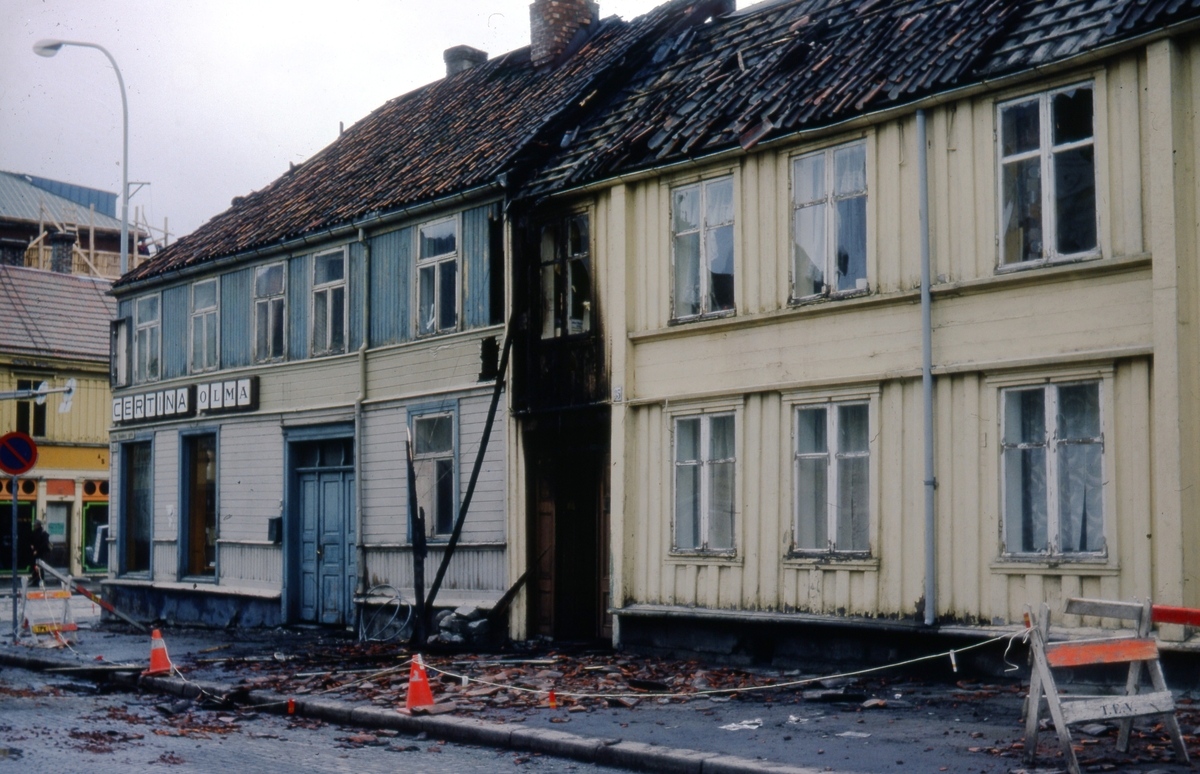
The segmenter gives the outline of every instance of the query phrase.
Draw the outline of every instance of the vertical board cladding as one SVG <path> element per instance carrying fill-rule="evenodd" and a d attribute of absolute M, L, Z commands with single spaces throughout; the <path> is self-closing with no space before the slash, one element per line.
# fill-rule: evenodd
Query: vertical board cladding
<path fill-rule="evenodd" d="M 447 569 L 439 599 L 439 604 L 451 604 L 455 599 L 454 591 L 475 591 L 484 593 L 464 595 L 480 601 L 499 599 L 507 585 L 505 547 L 459 545 Z M 369 548 L 365 555 L 366 574 L 370 585 L 391 584 L 400 590 L 411 599 L 413 571 L 412 552 L 407 548 Z M 425 563 L 428 583 L 444 556 L 444 546 L 430 543 Z"/>
<path fill-rule="evenodd" d="M 154 484 L 152 512 L 153 516 L 152 537 L 153 541 L 151 570 L 154 580 L 173 581 L 178 578 L 179 564 L 176 548 L 180 523 L 180 450 L 178 429 L 162 429 L 155 433 L 152 446 L 153 456 Z"/>
<path fill-rule="evenodd" d="M 308 324 L 311 299 L 311 256 L 305 255 L 293 257 L 289 262 L 289 274 L 287 286 L 288 329 L 289 360 L 301 360 L 308 357 L 309 328 Z"/>
<path fill-rule="evenodd" d="M 162 332 L 161 336 L 162 350 L 161 363 L 163 379 L 172 379 L 186 375 L 188 371 L 189 315 L 189 285 L 182 285 L 165 289 L 162 294 Z"/>
<path fill-rule="evenodd" d="M 462 236 L 464 315 L 465 328 L 486 327 L 491 321 L 490 298 L 491 277 L 490 272 L 490 222 L 499 216 L 499 204 L 492 204 L 462 212 Z"/>
<path fill-rule="evenodd" d="M 409 305 L 412 265 L 413 227 L 378 235 L 370 240 L 371 252 L 370 279 L 368 291 L 370 295 L 370 346 L 379 346 L 403 342 L 409 339 L 411 330 Z"/>
<path fill-rule="evenodd" d="M 223 540 L 267 540 L 268 519 L 281 515 L 284 467 L 282 431 L 277 423 L 259 422 L 226 422 L 221 426 L 218 465 L 218 503 L 220 511 L 219 538 Z"/>
<path fill-rule="evenodd" d="M 383 408 L 371 408 L 364 412 L 360 461 L 362 480 L 360 494 L 363 512 L 363 540 L 369 543 L 402 543 L 407 541 L 407 514 L 406 413 L 403 407 L 392 406 Z"/>
<path fill-rule="evenodd" d="M 220 557 L 218 563 L 220 575 L 220 583 L 245 588 L 279 589 L 282 578 L 282 550 L 278 545 L 242 544 L 222 540 L 219 544 Z"/>
<path fill-rule="evenodd" d="M 220 364 L 222 368 L 234 368 L 249 365 L 251 361 L 254 338 L 254 322 L 252 316 L 252 302 L 253 268 L 246 268 L 224 274 L 221 279 L 221 339 L 220 343 L 221 355 Z"/>
<path fill-rule="evenodd" d="M 130 297 L 126 299 L 122 300 L 118 303 L 118 318 L 130 318 L 133 314 L 133 301 Z"/>
<path fill-rule="evenodd" d="M 498 409 L 464 528 L 462 537 L 469 542 L 501 543 L 505 540 L 505 424 L 503 412 Z M 480 446 L 491 395 L 462 398 L 459 403 L 459 497 L 465 495 Z M 501 395 L 501 407 L 505 400 Z"/>
<path fill-rule="evenodd" d="M 659 404 L 630 409 L 629 477 L 624 505 L 628 552 L 623 566 L 628 602 L 750 610 L 800 611 L 839 616 L 918 618 L 924 603 L 923 488 L 921 455 L 908 453 L 922 441 L 922 393 L 920 379 L 883 380 L 872 405 L 870 556 L 846 560 L 790 555 L 794 526 L 793 405 L 772 392 L 748 394 L 738 419 L 737 555 L 725 558 L 672 552 L 674 500 L 671 418 Z M 1024 606 L 1046 603 L 1059 610 L 1072 595 L 1117 599 L 1158 594 L 1144 515 L 1152 511 L 1150 479 L 1151 369 L 1148 359 L 1119 360 L 1108 378 L 1086 370 L 1079 379 L 1102 379 L 1105 539 L 1107 554 L 1101 561 L 1047 560 L 1005 556 L 1001 486 L 1000 411 L 1003 388 L 1045 382 L 1045 371 L 995 382 L 976 372 L 939 377 L 935 391 L 938 617 L 963 623 L 1001 625 L 1019 623 Z M 1120 622 L 1067 617 L 1067 626 L 1125 626 Z"/>
<path fill-rule="evenodd" d="M 348 307 L 349 327 L 349 351 L 355 351 L 361 346 L 363 339 L 363 308 L 364 290 L 365 246 L 359 242 L 352 242 L 349 246 L 349 269 L 346 302 Z"/>

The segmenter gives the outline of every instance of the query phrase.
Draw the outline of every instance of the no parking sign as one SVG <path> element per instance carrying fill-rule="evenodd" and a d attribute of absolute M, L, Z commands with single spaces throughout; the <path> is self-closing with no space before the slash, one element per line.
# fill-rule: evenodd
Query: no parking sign
<path fill-rule="evenodd" d="M 11 432 L 0 437 L 0 471 L 12 476 L 20 476 L 34 467 L 38 456 L 37 446 L 31 437 L 26 434 L 18 432 Z"/>

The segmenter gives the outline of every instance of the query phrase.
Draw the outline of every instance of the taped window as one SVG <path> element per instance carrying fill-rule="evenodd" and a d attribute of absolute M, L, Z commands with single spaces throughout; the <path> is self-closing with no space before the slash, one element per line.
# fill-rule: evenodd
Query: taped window
<path fill-rule="evenodd" d="M 673 319 L 680 320 L 734 310 L 734 285 L 735 275 L 733 178 L 728 176 L 672 190 L 672 220 L 674 280 L 673 285 Z"/>
<path fill-rule="evenodd" d="M 870 486 L 869 404 L 865 403 L 832 403 L 824 405 L 799 407 L 796 411 L 794 434 L 795 523 L 795 549 L 802 552 L 869 552 Z"/>
<path fill-rule="evenodd" d="M 734 414 L 716 414 L 676 418 L 675 423 L 675 549 L 682 551 L 705 551 L 730 552 L 734 550 L 736 450 Z"/>
<path fill-rule="evenodd" d="M 1000 214 L 1001 264 L 1016 265 L 1083 257 L 1098 251 L 1095 167 L 1093 88 L 1089 83 L 1049 92 L 999 106 Z"/>
<path fill-rule="evenodd" d="M 834 294 L 864 291 L 868 288 L 866 249 L 867 242 L 866 223 L 867 204 L 866 145 L 862 141 L 801 156 L 792 162 L 793 240 L 792 299 L 806 299 Z"/>

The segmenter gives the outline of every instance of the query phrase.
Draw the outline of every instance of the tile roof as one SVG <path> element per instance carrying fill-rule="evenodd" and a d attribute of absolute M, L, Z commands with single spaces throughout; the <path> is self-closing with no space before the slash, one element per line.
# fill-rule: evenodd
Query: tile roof
<path fill-rule="evenodd" d="M 109 359 L 109 321 L 116 316 L 116 301 L 107 294 L 111 283 L 101 279 L 0 264 L 0 352 L 28 356 L 54 357 L 103 362 Z"/>
<path fill-rule="evenodd" d="M 837 123 L 855 116 L 1068 57 L 1197 14 L 1200 0 L 771 0 L 659 41 L 653 56 L 618 94 L 591 110 L 589 118 L 564 136 L 563 149 L 523 191 L 536 196 L 616 175 L 761 142 L 790 132 Z"/>
<path fill-rule="evenodd" d="M 89 222 L 89 209 L 34 185 L 25 175 L 0 171 L 0 220 L 11 220 L 37 223 L 40 219 L 84 225 L 93 222 L 97 229 L 120 231 L 120 221 L 99 212 L 94 213 L 94 220 Z"/>
<path fill-rule="evenodd" d="M 231 207 L 118 281 L 117 286 L 267 245 L 491 184 L 566 110 L 586 102 L 641 41 L 695 6 L 705 6 L 704 0 L 674 0 L 629 23 L 613 16 L 600 22 L 590 39 L 559 67 L 549 70 L 533 68 L 527 46 L 393 99 L 350 128 L 332 144 L 259 191 L 235 199 Z"/>

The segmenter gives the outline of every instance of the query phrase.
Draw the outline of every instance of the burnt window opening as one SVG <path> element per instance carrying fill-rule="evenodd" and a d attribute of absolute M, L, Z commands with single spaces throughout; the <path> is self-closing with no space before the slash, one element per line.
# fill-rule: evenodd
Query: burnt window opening
<path fill-rule="evenodd" d="M 483 338 L 480 343 L 480 370 L 478 382 L 487 382 L 495 380 L 499 375 L 499 358 L 500 354 L 498 341 L 495 336 Z"/>
<path fill-rule="evenodd" d="M 37 438 L 46 436 L 46 403 L 38 405 L 34 399 L 16 401 L 16 430 L 27 435 Z M 31 390 L 36 389 L 39 383 L 32 380 L 17 380 L 17 390 Z"/>
<path fill-rule="evenodd" d="M 1000 264 L 1006 266 L 1085 257 L 1098 251 L 1097 226 L 1093 88 L 1087 83 L 1012 101 L 999 107 L 1000 211 Z"/>
<path fill-rule="evenodd" d="M 593 328 L 593 310 L 590 253 L 590 235 L 589 218 L 586 213 L 571 216 L 562 221 L 542 226 L 540 235 L 541 339 L 547 339 L 588 334 Z"/>

